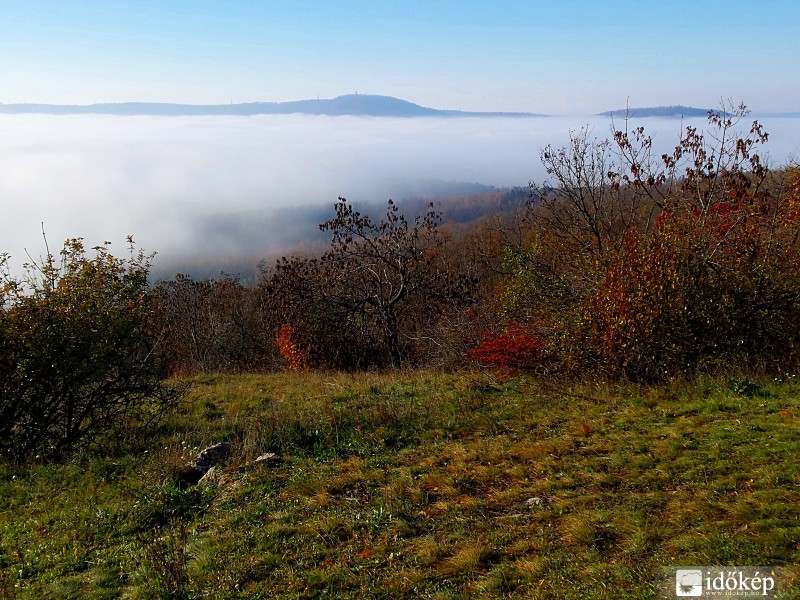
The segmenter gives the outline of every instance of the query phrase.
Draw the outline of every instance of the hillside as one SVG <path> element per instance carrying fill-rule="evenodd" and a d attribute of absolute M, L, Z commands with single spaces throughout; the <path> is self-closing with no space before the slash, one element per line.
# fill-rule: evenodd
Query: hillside
<path fill-rule="evenodd" d="M 710 380 L 652 388 L 624 385 L 561 384 L 518 378 L 499 383 L 481 374 L 407 373 L 386 375 L 317 373 L 234 376 L 206 375 L 191 378 L 190 402 L 150 439 L 108 440 L 104 450 L 88 448 L 63 464 L 0 465 L 0 587 L 22 598 L 316 598 L 528 598 L 566 600 L 660 598 L 665 567 L 683 565 L 770 565 L 777 568 L 779 598 L 797 598 L 800 557 L 800 497 L 796 424 L 800 406 L 797 385 L 772 381 L 767 387 L 742 380 Z M 231 443 L 230 453 L 206 483 L 182 484 L 185 465 L 202 448 L 224 439 Z M 256 465 L 253 460 L 268 451 L 281 459 Z"/>

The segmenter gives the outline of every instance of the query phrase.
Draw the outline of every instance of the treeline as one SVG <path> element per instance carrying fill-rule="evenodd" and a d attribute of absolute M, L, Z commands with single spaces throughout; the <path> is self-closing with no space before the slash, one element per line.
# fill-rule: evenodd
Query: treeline
<path fill-rule="evenodd" d="M 132 248 L 128 258 L 113 257 L 105 245 L 89 253 L 80 240 L 69 240 L 60 254 L 27 266 L 26 276 L 15 277 L 0 267 L 0 450 L 22 456 L 34 450 L 56 453 L 101 430 L 150 424 L 176 401 L 179 392 L 165 380 L 167 375 L 288 369 L 356 369 L 435 366 L 454 369 L 469 364 L 508 371 L 578 374 L 645 381 L 735 369 L 782 375 L 797 368 L 800 345 L 800 169 L 793 165 L 770 171 L 757 152 L 768 136 L 756 121 L 742 134 L 736 133 L 746 108 L 709 114 L 708 133 L 687 127 L 671 153 L 658 155 L 643 128 L 617 130 L 610 139 L 595 139 L 585 130 L 574 132 L 567 147 L 543 149 L 540 156 L 550 178 L 545 185 L 532 185 L 523 203 L 517 194 L 492 196 L 498 207 L 491 216 L 465 198 L 458 221 L 445 223 L 432 205 L 408 218 L 391 200 L 380 218 L 362 214 L 342 197 L 321 230 L 331 237 L 326 251 L 311 257 L 292 256 L 262 265 L 257 283 L 245 286 L 235 278 L 197 281 L 183 275 L 151 287 L 146 284 L 151 258 Z"/>

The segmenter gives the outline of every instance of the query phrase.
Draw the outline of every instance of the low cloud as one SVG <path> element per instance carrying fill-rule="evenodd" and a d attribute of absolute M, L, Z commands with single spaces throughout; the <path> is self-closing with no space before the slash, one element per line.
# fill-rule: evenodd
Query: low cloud
<path fill-rule="evenodd" d="M 418 194 L 428 181 L 469 182 L 497 186 L 517 186 L 545 179 L 537 154 L 545 144 L 564 145 L 571 130 L 588 124 L 599 138 L 607 137 L 611 121 L 604 118 L 520 118 L 410 119 L 308 116 L 304 115 L 242 117 L 149 117 L 1 115 L 0 130 L 0 252 L 11 252 L 15 265 L 25 261 L 25 248 L 36 257 L 45 250 L 39 233 L 43 221 L 52 248 L 68 237 L 84 237 L 91 246 L 109 239 L 120 252 L 129 233 L 145 249 L 158 251 L 162 262 L 217 260 L 227 256 L 258 256 L 284 249 L 304 233 L 297 230 L 297 206 L 312 220 L 341 195 L 358 202 L 376 202 Z M 772 139 L 767 147 L 775 162 L 782 163 L 799 148 L 800 120 L 774 119 L 766 123 Z M 681 121 L 649 119 L 642 123 L 656 134 L 657 143 L 666 151 L 677 142 Z"/>

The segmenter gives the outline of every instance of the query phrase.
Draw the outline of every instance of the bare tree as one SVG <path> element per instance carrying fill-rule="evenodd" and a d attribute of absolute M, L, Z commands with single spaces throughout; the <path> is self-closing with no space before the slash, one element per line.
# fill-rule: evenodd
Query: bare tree
<path fill-rule="evenodd" d="M 364 361 L 376 363 L 386 362 L 396 366 L 408 359 L 408 344 L 415 336 L 416 329 L 427 326 L 447 302 L 471 303 L 471 279 L 450 269 L 442 251 L 443 242 L 439 232 L 440 215 L 429 205 L 428 212 L 409 222 L 392 201 L 388 201 L 385 218 L 377 222 L 355 210 L 343 197 L 336 204 L 334 218 L 320 225 L 320 230 L 332 232 L 331 248 L 318 260 L 290 259 L 279 262 L 271 278 L 274 297 L 314 299 L 311 306 L 305 301 L 303 312 L 327 312 L 329 317 L 318 315 L 316 322 L 334 321 L 341 332 L 350 331 L 355 338 L 360 338 L 378 354 L 385 354 L 385 359 L 376 357 Z M 306 316 L 295 312 L 292 316 L 296 319 Z"/>

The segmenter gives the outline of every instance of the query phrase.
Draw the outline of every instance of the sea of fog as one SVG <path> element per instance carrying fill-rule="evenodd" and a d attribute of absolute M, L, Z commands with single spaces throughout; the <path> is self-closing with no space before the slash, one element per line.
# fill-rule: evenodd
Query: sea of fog
<path fill-rule="evenodd" d="M 499 186 L 521 186 L 546 178 L 538 158 L 544 145 L 565 145 L 570 131 L 588 126 L 595 137 L 607 138 L 612 121 L 603 117 L 490 118 L 377 118 L 294 115 L 237 117 L 155 117 L 0 115 L 0 253 L 9 252 L 15 265 L 44 251 L 41 232 L 43 222 L 52 249 L 68 237 L 84 237 L 90 246 L 109 240 L 120 253 L 129 234 L 145 249 L 158 251 L 160 261 L 200 260 L 233 254 L 260 255 L 281 250 L 287 239 L 287 207 L 331 205 L 340 195 L 362 203 L 418 195 L 428 182 L 465 182 Z M 784 164 L 800 151 L 800 119 L 762 119 L 771 136 L 766 148 L 773 165 Z M 705 126 L 705 120 L 645 119 L 638 122 L 654 135 L 659 151 L 674 147 L 683 126 Z M 235 222 L 257 220 L 259 230 L 244 237 Z"/>

